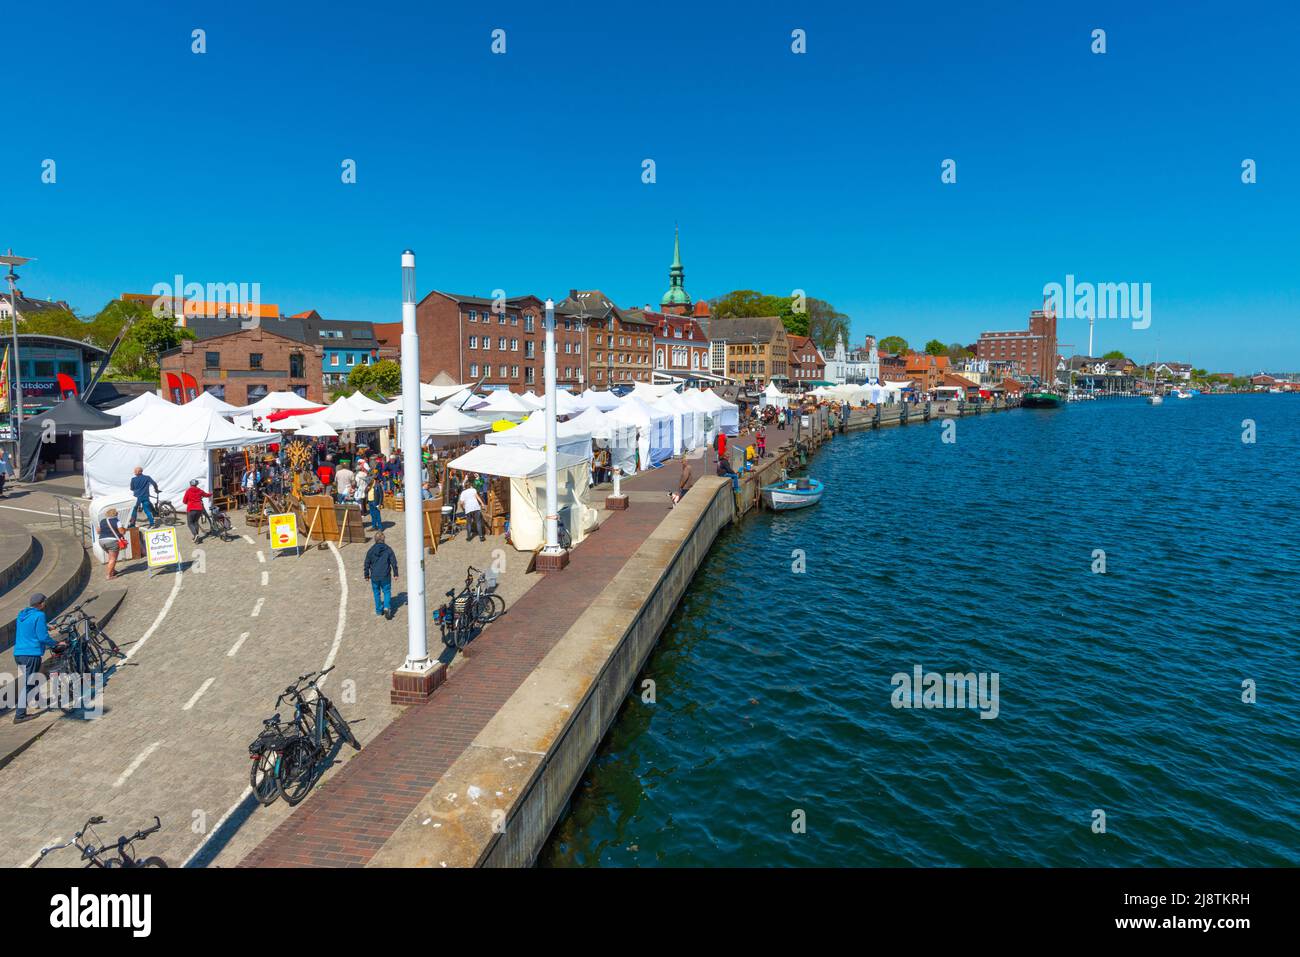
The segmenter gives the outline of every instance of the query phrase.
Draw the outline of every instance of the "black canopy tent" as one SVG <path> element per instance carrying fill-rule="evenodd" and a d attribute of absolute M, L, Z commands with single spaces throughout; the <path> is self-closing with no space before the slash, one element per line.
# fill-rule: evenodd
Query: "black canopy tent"
<path fill-rule="evenodd" d="M 74 395 L 44 412 L 29 417 L 22 422 L 20 465 L 17 470 L 19 478 L 30 482 L 36 471 L 42 448 L 47 445 L 58 446 L 60 437 L 67 439 L 80 436 L 84 431 L 112 428 L 121 424 L 118 416 L 103 413 L 85 403 Z"/>

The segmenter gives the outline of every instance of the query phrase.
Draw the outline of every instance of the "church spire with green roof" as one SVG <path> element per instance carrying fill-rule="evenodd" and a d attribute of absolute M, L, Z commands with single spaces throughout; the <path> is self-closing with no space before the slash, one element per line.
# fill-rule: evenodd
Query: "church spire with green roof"
<path fill-rule="evenodd" d="M 670 271 L 670 287 L 661 300 L 660 307 L 679 307 L 684 312 L 689 310 L 692 303 L 691 298 L 684 288 L 684 268 L 681 264 L 679 234 L 675 227 L 674 250 L 673 262 Z"/>

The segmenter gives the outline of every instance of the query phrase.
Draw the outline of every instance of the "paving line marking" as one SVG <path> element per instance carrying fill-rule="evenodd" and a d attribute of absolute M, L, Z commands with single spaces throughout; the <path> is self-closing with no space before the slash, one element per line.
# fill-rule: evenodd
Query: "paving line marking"
<path fill-rule="evenodd" d="M 261 576 L 261 585 L 264 587 L 268 585 L 269 581 L 269 571 L 262 571 Z"/>
<path fill-rule="evenodd" d="M 48 516 L 60 517 L 58 512 L 53 513 L 45 511 L 29 509 L 5 505 L 0 507 L 6 509 L 20 511 L 35 514 L 50 515 Z"/>
<path fill-rule="evenodd" d="M 191 710 L 194 705 L 209 687 L 214 683 L 216 677 L 209 677 L 200 687 L 183 707 L 182 710 L 185 711 Z"/>
<path fill-rule="evenodd" d="M 257 553 L 259 563 L 265 563 L 266 561 L 265 555 L 263 551 L 259 550 Z"/>
<path fill-rule="evenodd" d="M 112 787 L 121 787 L 126 781 L 151 754 L 158 749 L 163 742 L 157 741 L 150 745 L 134 759 L 131 763 L 118 778 Z"/>
<path fill-rule="evenodd" d="M 171 608 L 180 589 L 184 577 L 181 573 L 178 566 L 171 592 L 153 623 L 140 639 L 126 653 L 124 661 L 130 660 L 156 631 Z"/>
<path fill-rule="evenodd" d="M 265 597 L 259 597 L 256 602 L 252 610 L 251 615 L 253 617 L 257 617 L 259 616 L 265 601 Z"/>
<path fill-rule="evenodd" d="M 348 585 L 346 570 L 340 551 L 334 543 L 330 541 L 329 548 L 334 556 L 339 574 L 340 590 L 340 597 L 339 610 L 335 637 L 322 669 L 327 670 L 333 665 L 346 630 L 347 615 Z M 318 684 L 322 684 L 328 678 L 327 674 Z"/>
<path fill-rule="evenodd" d="M 181 867 L 188 867 L 191 861 L 201 853 L 213 836 L 219 833 L 225 823 L 240 807 L 252 792 L 252 786 L 246 786 L 236 801 L 208 832 L 202 839 L 197 846 L 186 859 Z"/>
<path fill-rule="evenodd" d="M 255 545 L 256 543 L 253 538 L 246 534 L 243 534 L 242 537 L 251 545 Z"/>
<path fill-rule="evenodd" d="M 237 653 L 239 649 L 250 634 L 249 632 L 243 632 L 235 643 L 227 653 L 227 657 L 232 657 Z"/>

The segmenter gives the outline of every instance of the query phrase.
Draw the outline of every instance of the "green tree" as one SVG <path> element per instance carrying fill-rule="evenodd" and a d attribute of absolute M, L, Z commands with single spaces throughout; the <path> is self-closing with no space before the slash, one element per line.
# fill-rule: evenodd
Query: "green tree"
<path fill-rule="evenodd" d="M 888 336 L 878 342 L 878 350 L 892 354 L 897 354 L 907 352 L 909 348 L 907 340 L 899 336 Z"/>
<path fill-rule="evenodd" d="M 849 317 L 825 301 L 812 297 L 805 297 L 802 310 L 797 310 L 795 297 L 770 295 L 754 290 L 735 290 L 723 296 L 709 300 L 711 315 L 721 318 L 732 318 L 774 316 L 780 317 L 788 333 L 810 337 L 821 349 L 832 350 L 837 336 L 843 336 L 846 342 L 850 339 Z"/>
<path fill-rule="evenodd" d="M 945 350 L 945 354 L 954 362 L 960 360 L 974 357 L 975 353 L 960 343 L 950 343 Z"/>
<path fill-rule="evenodd" d="M 77 317 L 73 312 L 62 309 L 48 309 L 21 314 L 22 318 L 18 325 L 18 333 L 57 336 L 81 342 L 94 342 L 92 336 L 93 324 Z"/>
<path fill-rule="evenodd" d="M 926 343 L 924 350 L 925 353 L 932 356 L 947 355 L 948 347 L 943 342 L 937 339 L 933 339 Z"/>
<path fill-rule="evenodd" d="M 350 390 L 382 395 L 392 397 L 401 391 L 401 367 L 397 362 L 390 360 L 382 360 L 372 364 L 357 364 L 349 373 L 347 384 Z"/>
<path fill-rule="evenodd" d="M 1125 354 L 1119 350 L 1113 350 L 1104 354 L 1101 358 L 1104 360 L 1122 361 L 1126 358 Z"/>

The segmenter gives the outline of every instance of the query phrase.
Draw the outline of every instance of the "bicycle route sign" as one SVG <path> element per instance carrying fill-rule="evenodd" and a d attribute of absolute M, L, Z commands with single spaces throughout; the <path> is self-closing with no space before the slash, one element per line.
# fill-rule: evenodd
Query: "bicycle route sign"
<path fill-rule="evenodd" d="M 297 520 L 296 514 L 290 513 L 268 515 L 268 532 L 272 550 L 291 549 L 299 548 Z"/>
<path fill-rule="evenodd" d="M 154 568 L 180 564 L 181 560 L 176 530 L 173 526 L 154 529 L 148 529 L 143 534 L 145 544 L 148 568 Z"/>

